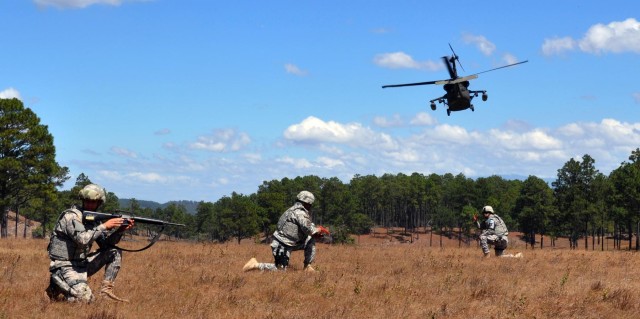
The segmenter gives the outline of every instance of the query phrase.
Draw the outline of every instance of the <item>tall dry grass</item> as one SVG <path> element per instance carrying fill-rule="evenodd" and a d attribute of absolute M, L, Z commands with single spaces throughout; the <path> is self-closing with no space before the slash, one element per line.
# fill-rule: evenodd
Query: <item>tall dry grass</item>
<path fill-rule="evenodd" d="M 50 303 L 43 292 L 48 282 L 48 260 L 45 253 L 47 241 L 32 239 L 6 239 L 0 241 L 0 318 L 318 318 L 640 318 L 640 267 L 640 254 L 628 252 L 605 252 L 558 249 L 520 250 L 526 255 L 521 259 L 491 258 L 482 260 L 479 248 L 458 247 L 438 248 L 419 243 L 391 244 L 387 243 L 340 246 L 319 245 L 316 267 L 319 272 L 312 274 L 302 272 L 302 252 L 294 252 L 292 259 L 293 268 L 286 272 L 242 272 L 241 268 L 250 257 L 255 256 L 261 261 L 272 261 L 268 245 L 250 243 L 208 244 L 160 242 L 150 249 L 139 253 L 125 253 L 122 270 L 116 283 L 116 294 L 132 300 L 126 304 L 99 299 L 93 304 Z M 91 288 L 98 291 L 102 272 L 90 279 Z"/>

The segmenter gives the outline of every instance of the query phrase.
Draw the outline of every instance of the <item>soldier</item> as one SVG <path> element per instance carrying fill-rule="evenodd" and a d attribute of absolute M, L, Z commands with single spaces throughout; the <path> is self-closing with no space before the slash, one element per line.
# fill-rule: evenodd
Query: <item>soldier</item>
<path fill-rule="evenodd" d="M 315 239 L 330 234 L 329 230 L 322 226 L 317 226 L 313 224 L 309 215 L 315 198 L 311 192 L 306 191 L 302 191 L 297 195 L 297 199 L 293 206 L 283 213 L 278 221 L 277 228 L 273 235 L 274 239 L 271 244 L 272 253 L 275 261 L 274 263 L 259 263 L 256 258 L 252 258 L 243 266 L 243 271 L 248 271 L 257 269 L 274 271 L 279 269 L 286 270 L 289 264 L 291 252 L 297 250 L 304 250 L 304 271 L 315 271 L 311 265 L 315 257 Z"/>
<path fill-rule="evenodd" d="M 491 206 L 485 206 L 481 209 L 485 219 L 481 224 L 475 214 L 472 218 L 476 224 L 482 231 L 479 237 L 480 239 L 480 244 L 484 254 L 484 257 L 489 257 L 490 254 L 489 249 L 490 244 L 494 246 L 496 256 L 503 256 L 504 251 L 508 245 L 508 230 L 503 220 L 496 214 Z M 517 255 L 515 256 L 508 256 L 511 257 L 521 257 Z"/>
<path fill-rule="evenodd" d="M 79 191 L 79 196 L 82 201 L 82 207 L 78 208 L 75 205 L 61 213 L 49 242 L 48 251 L 50 259 L 50 282 L 46 292 L 50 299 L 55 301 L 60 300 L 90 302 L 95 299 L 87 282 L 87 278 L 95 273 L 103 267 L 105 268 L 104 278 L 99 295 L 119 301 L 127 302 L 127 300 L 117 297 L 113 292 L 114 283 L 121 265 L 122 251 L 114 247 L 120 240 L 125 230 L 132 228 L 135 221 L 129 219 L 127 224 L 123 224 L 126 220 L 122 218 L 110 219 L 101 224 L 96 225 L 90 222 L 84 222 L 82 210 L 94 211 L 103 204 L 106 198 L 105 190 L 97 184 L 89 184 Z M 99 250 L 90 253 L 94 240 L 99 244 Z"/>

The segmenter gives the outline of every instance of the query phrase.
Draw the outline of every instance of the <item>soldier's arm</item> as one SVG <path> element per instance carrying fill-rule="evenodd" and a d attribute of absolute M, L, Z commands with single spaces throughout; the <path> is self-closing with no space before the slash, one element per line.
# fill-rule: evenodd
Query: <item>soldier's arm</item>
<path fill-rule="evenodd" d="M 317 228 L 311 220 L 306 213 L 297 211 L 295 215 L 296 215 L 297 223 L 302 230 L 306 235 L 310 236 L 317 232 Z"/>
<path fill-rule="evenodd" d="M 94 241 L 102 236 L 106 235 L 107 231 L 106 227 L 103 225 L 98 225 L 90 229 L 86 229 L 85 226 L 79 218 L 73 213 L 69 213 L 64 216 L 65 229 L 65 233 L 70 237 L 79 245 L 84 246 L 88 246 Z"/>

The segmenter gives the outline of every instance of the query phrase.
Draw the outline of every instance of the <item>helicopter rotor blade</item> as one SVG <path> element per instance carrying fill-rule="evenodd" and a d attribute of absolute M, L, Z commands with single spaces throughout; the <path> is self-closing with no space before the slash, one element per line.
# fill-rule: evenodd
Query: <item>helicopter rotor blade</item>
<path fill-rule="evenodd" d="M 435 84 L 438 85 L 450 84 L 454 84 L 470 80 L 477 79 L 478 77 L 479 76 L 475 74 L 473 75 L 467 76 L 449 80 L 435 81 L 434 85 Z"/>
<path fill-rule="evenodd" d="M 451 64 L 450 60 L 445 56 L 442 57 L 444 64 L 445 64 L 450 75 L 451 79 L 453 79 L 457 78 L 457 75 L 454 69 Z M 455 60 L 453 60 L 453 63 L 455 63 Z"/>
<path fill-rule="evenodd" d="M 524 60 L 526 61 L 523 61 L 499 67 L 484 71 L 473 74 L 476 75 L 492 71 L 500 69 L 517 65 L 525 63 L 529 62 L 527 61 L 529 60 Z"/>
<path fill-rule="evenodd" d="M 383 88 L 399 87 L 410 86 L 427 85 L 434 84 L 437 82 L 442 82 L 440 81 L 427 81 L 429 82 L 425 82 L 409 83 L 403 84 L 385 85 L 381 87 Z M 442 80 L 445 81 L 447 80 Z"/>
<path fill-rule="evenodd" d="M 462 68 L 462 70 L 466 72 L 466 71 L 460 62 L 458 57 L 451 45 L 449 42 L 449 46 L 453 54 L 453 58 L 456 62 L 457 60 L 458 65 Z"/>

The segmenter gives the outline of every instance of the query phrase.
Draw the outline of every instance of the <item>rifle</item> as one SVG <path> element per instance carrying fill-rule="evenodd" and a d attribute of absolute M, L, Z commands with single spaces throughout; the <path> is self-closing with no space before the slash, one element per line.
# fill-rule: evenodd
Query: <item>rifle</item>
<path fill-rule="evenodd" d="M 123 226 L 129 226 L 129 221 L 127 220 L 132 220 L 137 223 L 149 224 L 167 226 L 167 225 L 174 226 L 185 226 L 185 224 L 174 223 L 152 218 L 140 217 L 134 216 L 130 213 L 126 211 L 122 210 L 116 210 L 116 214 L 103 213 L 91 211 L 83 211 L 83 221 L 100 222 L 115 218 L 121 218 L 125 219 Z"/>
<path fill-rule="evenodd" d="M 185 224 L 174 223 L 158 219 L 134 216 L 129 212 L 122 210 L 116 210 L 116 213 L 111 214 L 109 213 L 103 213 L 91 211 L 83 211 L 83 222 L 101 222 L 115 218 L 124 218 L 123 226 L 129 226 L 129 220 L 132 220 L 136 223 L 158 225 L 162 226 L 161 228 L 151 240 L 148 245 L 140 249 L 130 250 L 132 249 L 126 249 L 115 245 L 109 244 L 108 245 L 121 250 L 131 252 L 139 252 L 147 249 L 157 242 L 163 231 L 166 226 L 185 226 Z"/>

